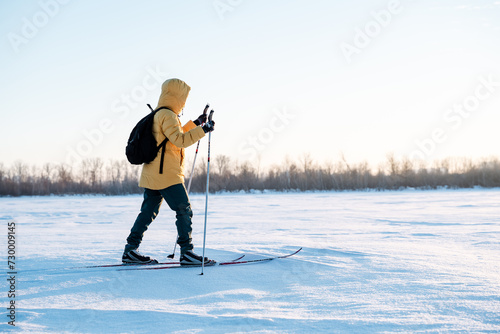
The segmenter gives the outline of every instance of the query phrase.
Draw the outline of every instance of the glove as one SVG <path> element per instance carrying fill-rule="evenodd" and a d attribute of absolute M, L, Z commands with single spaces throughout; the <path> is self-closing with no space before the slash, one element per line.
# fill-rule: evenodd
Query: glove
<path fill-rule="evenodd" d="M 211 120 L 213 121 L 210 121 L 206 123 L 202 126 L 202 130 L 203 129 L 205 133 L 212 132 L 214 129 L 215 121 Z"/>
<path fill-rule="evenodd" d="M 195 125 L 199 126 L 200 125 L 206 122 L 207 120 L 207 115 L 205 114 L 201 114 L 197 119 L 193 121 Z"/>

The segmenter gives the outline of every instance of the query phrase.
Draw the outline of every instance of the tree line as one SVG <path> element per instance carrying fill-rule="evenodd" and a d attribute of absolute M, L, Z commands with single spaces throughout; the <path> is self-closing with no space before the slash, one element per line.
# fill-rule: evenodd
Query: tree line
<path fill-rule="evenodd" d="M 115 195 L 141 193 L 141 189 L 138 186 L 138 166 L 134 166 L 125 161 L 105 161 L 99 158 L 83 160 L 78 166 L 70 166 L 63 163 L 57 164 L 47 163 L 40 167 L 27 164 L 21 161 L 17 161 L 9 169 L 0 163 L 0 196 L 24 196 L 82 194 L 98 194 Z"/>
<path fill-rule="evenodd" d="M 295 162 L 287 158 L 282 163 L 262 170 L 257 163 L 233 161 L 229 156 L 221 155 L 212 158 L 210 169 L 210 192 L 264 190 L 287 191 L 298 191 L 389 190 L 394 190 L 407 188 L 432 189 L 443 187 L 456 188 L 489 187 L 500 187 L 500 160 L 496 157 L 475 160 L 464 158 L 450 158 L 427 164 L 421 161 L 412 161 L 408 159 L 396 159 L 393 155 L 389 155 L 385 162 L 374 168 L 366 162 L 351 164 L 343 158 L 336 162 L 317 164 L 309 155 L 305 154 Z M 19 161 L 7 167 L 0 163 L 0 196 L 17 196 L 83 194 L 102 194 L 109 195 L 140 194 L 143 190 L 137 186 L 141 166 L 134 166 L 125 161 L 105 161 L 99 158 L 84 160 L 76 166 L 69 166 L 65 164 L 46 164 L 40 167 Z M 203 193 L 206 188 L 206 178 L 207 162 L 202 157 L 194 170 L 191 192 Z M 190 162 L 186 162 L 186 185 L 189 181 Z"/>

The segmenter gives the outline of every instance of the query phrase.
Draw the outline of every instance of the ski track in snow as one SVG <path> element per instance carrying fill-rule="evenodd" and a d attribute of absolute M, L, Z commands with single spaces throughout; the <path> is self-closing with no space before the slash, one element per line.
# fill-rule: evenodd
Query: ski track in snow
<path fill-rule="evenodd" d="M 246 253 L 245 260 L 290 253 L 303 246 L 303 251 L 292 257 L 264 263 L 223 267 L 205 267 L 205 275 L 199 276 L 200 269 L 119 271 L 115 268 L 69 268 L 90 265 L 119 263 L 126 238 L 140 207 L 142 196 L 81 196 L 0 198 L 0 216 L 7 235 L 7 221 L 16 221 L 17 271 L 17 328 L 8 327 L 4 316 L 0 328 L 0 332 L 35 333 L 326 333 L 466 332 L 500 333 L 500 189 L 426 191 L 219 194 L 210 196 L 206 255 L 218 260 L 229 260 Z M 160 214 L 145 235 L 140 251 L 164 261 L 172 251 L 175 237 L 174 214 L 164 203 Z M 191 195 L 195 250 L 201 253 L 205 195 Z M 1 280 L 2 306 L 7 304 L 7 282 Z M 2 253 L 6 263 L 6 245 Z"/>

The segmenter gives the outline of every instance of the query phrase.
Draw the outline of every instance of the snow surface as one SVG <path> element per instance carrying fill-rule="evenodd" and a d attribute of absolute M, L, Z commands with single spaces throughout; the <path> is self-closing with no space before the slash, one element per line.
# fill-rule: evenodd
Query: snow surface
<path fill-rule="evenodd" d="M 202 277 L 199 268 L 145 271 L 119 271 L 114 268 L 86 269 L 62 269 L 76 266 L 119 263 L 126 238 L 140 207 L 142 196 L 83 196 L 0 198 L 0 215 L 6 240 L 8 220 L 17 223 L 17 327 L 8 326 L 5 314 L 8 287 L 5 278 L 0 283 L 3 313 L 0 332 L 69 333 L 316 333 L 471 332 L 500 333 L 500 190 L 462 190 L 375 192 L 218 194 L 210 196 L 206 255 L 218 260 L 230 260 L 244 253 L 248 259 L 288 253 L 304 246 L 302 252 L 290 258 L 255 264 L 225 267 L 207 267 Z M 174 214 L 165 204 L 157 219 L 146 233 L 141 249 L 143 253 L 165 260 L 172 251 L 175 237 Z M 195 250 L 201 253 L 205 195 L 193 195 Z M 6 269 L 7 244 L 4 240 L 2 252 Z"/>

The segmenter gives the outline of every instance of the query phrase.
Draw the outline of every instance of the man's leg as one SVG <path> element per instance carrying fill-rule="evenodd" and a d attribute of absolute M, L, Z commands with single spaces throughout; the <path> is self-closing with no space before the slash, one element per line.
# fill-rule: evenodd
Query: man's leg
<path fill-rule="evenodd" d="M 157 215 L 159 211 L 163 198 L 159 191 L 146 188 L 144 192 L 144 199 L 141 207 L 141 211 L 136 219 L 136 220 L 127 239 L 127 244 L 124 253 L 128 253 L 129 251 L 137 249 L 142 241 L 143 235 Z"/>
<path fill-rule="evenodd" d="M 181 254 L 193 249 L 191 234 L 192 232 L 192 223 L 191 219 L 193 215 L 187 193 L 184 184 L 178 184 L 159 191 L 171 209 L 176 212 L 176 223 L 178 234 L 178 238 L 177 242 L 181 249 Z"/>

